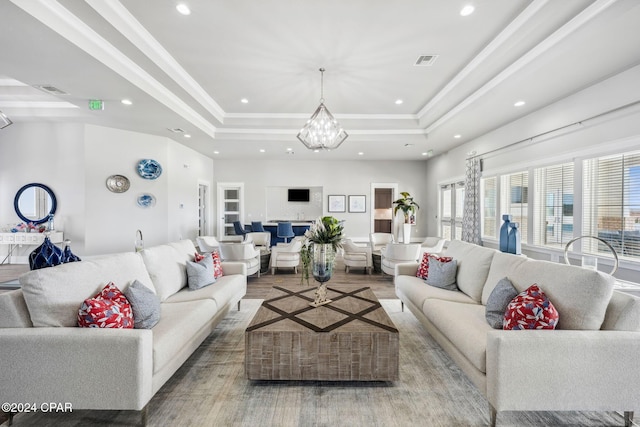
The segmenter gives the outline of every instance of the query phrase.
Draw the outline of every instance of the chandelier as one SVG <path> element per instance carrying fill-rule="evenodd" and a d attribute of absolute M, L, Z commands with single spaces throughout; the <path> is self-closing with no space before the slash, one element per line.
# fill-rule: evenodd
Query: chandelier
<path fill-rule="evenodd" d="M 296 137 L 309 149 L 314 150 L 330 150 L 339 147 L 344 140 L 349 136 L 329 111 L 324 104 L 323 82 L 324 68 L 320 68 L 321 76 L 321 93 L 320 104 L 316 110 Z"/>

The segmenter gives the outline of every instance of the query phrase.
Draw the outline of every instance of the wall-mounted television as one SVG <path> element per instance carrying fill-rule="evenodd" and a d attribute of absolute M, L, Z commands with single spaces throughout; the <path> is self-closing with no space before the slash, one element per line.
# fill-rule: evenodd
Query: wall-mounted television
<path fill-rule="evenodd" d="M 289 188 L 288 191 L 288 202 L 309 202 L 310 198 L 310 189 L 293 188 Z"/>

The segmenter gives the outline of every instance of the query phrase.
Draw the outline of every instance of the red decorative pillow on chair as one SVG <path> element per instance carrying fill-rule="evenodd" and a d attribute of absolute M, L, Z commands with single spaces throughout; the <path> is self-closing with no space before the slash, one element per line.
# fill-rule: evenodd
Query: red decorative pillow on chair
<path fill-rule="evenodd" d="M 441 262 L 449 262 L 454 258 L 450 257 L 441 257 L 425 252 L 423 255 L 420 265 L 415 276 L 425 280 L 428 278 L 429 262 L 430 259 L 435 259 Z"/>
<path fill-rule="evenodd" d="M 559 314 L 553 305 L 544 293 L 536 284 L 534 284 L 518 295 L 508 304 L 504 317 L 503 328 L 505 330 L 542 329 L 555 329 L 559 318 Z"/>
<path fill-rule="evenodd" d="M 132 310 L 129 302 L 122 292 L 111 282 L 104 287 L 102 291 L 92 298 L 85 300 L 81 306 L 78 313 L 78 326 L 82 327 L 103 328 L 133 328 L 134 324 Z"/>
<path fill-rule="evenodd" d="M 211 254 L 213 260 L 214 272 L 214 278 L 217 279 L 223 276 L 223 271 L 221 265 L 221 260 L 218 251 L 214 250 Z M 205 256 L 195 252 L 194 257 L 194 261 L 197 262 L 201 261 Z"/>

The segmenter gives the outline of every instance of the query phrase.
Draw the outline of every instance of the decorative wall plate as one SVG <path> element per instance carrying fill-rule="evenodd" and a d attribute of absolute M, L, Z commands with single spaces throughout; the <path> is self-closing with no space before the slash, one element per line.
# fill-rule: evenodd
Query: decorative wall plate
<path fill-rule="evenodd" d="M 156 160 L 150 159 L 142 159 L 138 164 L 137 169 L 139 174 L 142 178 L 147 179 L 153 180 L 158 178 L 162 173 L 162 168 L 160 164 Z"/>
<path fill-rule="evenodd" d="M 142 208 L 149 208 L 155 206 L 156 202 L 156 199 L 154 195 L 147 193 L 143 193 L 138 196 L 137 201 L 138 206 Z"/>
<path fill-rule="evenodd" d="M 107 178 L 106 183 L 107 188 L 112 192 L 117 193 L 122 193 L 127 191 L 130 187 L 130 182 L 128 178 L 122 175 L 112 175 Z"/>

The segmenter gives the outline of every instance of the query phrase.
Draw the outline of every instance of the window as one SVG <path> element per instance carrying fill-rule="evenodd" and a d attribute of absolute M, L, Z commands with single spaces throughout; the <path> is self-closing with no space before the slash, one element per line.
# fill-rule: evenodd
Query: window
<path fill-rule="evenodd" d="M 534 180 L 535 198 L 533 210 L 534 226 L 533 235 L 533 244 L 543 246 L 563 247 L 567 242 L 573 238 L 573 192 L 574 166 L 572 163 L 534 169 Z"/>
<path fill-rule="evenodd" d="M 441 185 L 440 200 L 441 211 L 440 216 L 440 235 L 447 240 L 461 239 L 462 233 L 462 222 L 464 207 L 464 182 L 458 182 L 456 183 Z"/>
<path fill-rule="evenodd" d="M 583 234 L 599 237 L 611 244 L 616 250 L 619 256 L 640 259 L 640 152 L 634 152 L 585 160 L 583 176 Z M 607 247 L 592 239 L 587 239 L 593 241 L 583 243 L 583 252 L 598 253 L 596 252 L 608 253 Z"/>
<path fill-rule="evenodd" d="M 512 222 L 518 222 L 519 226 L 522 243 L 527 243 L 528 227 L 528 201 L 529 195 L 528 186 L 528 172 L 520 172 L 501 177 L 501 212 L 512 216 Z"/>
<path fill-rule="evenodd" d="M 496 210 L 497 202 L 497 177 L 481 178 L 481 198 L 482 202 L 481 211 L 481 236 L 494 239 L 497 238 L 497 214 Z"/>

